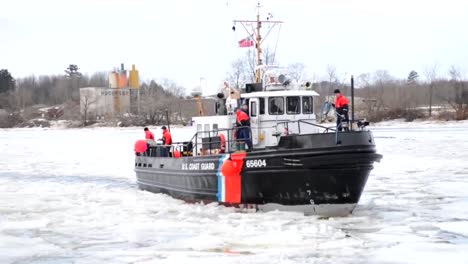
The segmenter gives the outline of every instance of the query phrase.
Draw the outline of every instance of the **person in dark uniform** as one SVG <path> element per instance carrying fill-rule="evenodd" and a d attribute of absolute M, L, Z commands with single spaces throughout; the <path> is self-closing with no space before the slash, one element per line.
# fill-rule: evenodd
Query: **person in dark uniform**
<path fill-rule="evenodd" d="M 243 104 L 240 109 L 239 108 L 236 112 L 236 124 L 238 128 L 237 129 L 237 140 L 241 142 L 245 142 L 248 147 L 249 152 L 253 149 L 253 145 L 250 136 L 250 119 L 248 113 L 248 106 L 245 104 Z"/>
<path fill-rule="evenodd" d="M 335 89 L 334 91 L 335 97 L 335 102 L 333 105 L 337 114 L 337 121 L 336 119 L 337 127 L 338 131 L 349 131 L 349 117 L 348 115 L 349 107 L 347 98 L 343 96 L 339 89 Z"/>

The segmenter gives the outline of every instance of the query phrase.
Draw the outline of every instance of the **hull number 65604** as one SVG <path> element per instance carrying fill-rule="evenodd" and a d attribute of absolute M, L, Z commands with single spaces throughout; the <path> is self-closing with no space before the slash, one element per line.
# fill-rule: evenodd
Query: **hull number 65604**
<path fill-rule="evenodd" d="M 266 160 L 264 159 L 259 159 L 257 160 L 247 160 L 246 162 L 246 166 L 247 168 L 251 168 L 266 167 Z"/>

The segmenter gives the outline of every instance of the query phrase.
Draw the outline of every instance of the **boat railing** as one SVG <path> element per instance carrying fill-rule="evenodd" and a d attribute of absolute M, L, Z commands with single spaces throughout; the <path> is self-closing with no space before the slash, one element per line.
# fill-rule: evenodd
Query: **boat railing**
<path fill-rule="evenodd" d="M 352 130 L 351 124 L 351 120 L 349 120 L 345 123 L 341 122 L 339 124 L 331 126 L 325 126 L 311 122 L 310 119 L 300 119 L 298 120 L 288 120 L 280 121 L 276 122 L 276 126 L 281 125 L 285 126 L 289 131 L 290 124 L 296 124 L 296 125 L 298 129 L 298 133 L 300 134 L 302 130 L 302 126 L 300 125 L 308 125 L 320 128 L 322 128 L 324 133 L 340 131 L 340 129 L 345 131 Z M 358 130 L 362 130 L 367 126 L 369 125 L 369 122 L 364 119 L 360 119 L 358 120 L 354 120 L 354 122 L 353 123 Z M 337 118 L 340 117 L 341 119 L 345 118 L 341 115 L 337 114 Z"/>
<path fill-rule="evenodd" d="M 194 145 L 194 149 L 191 150 L 194 151 L 194 156 L 214 155 L 215 154 L 230 153 L 239 150 L 241 145 L 245 144 L 245 139 L 238 139 L 235 135 L 237 130 L 245 128 L 249 130 L 249 135 L 248 140 L 252 141 L 252 134 L 251 127 L 247 126 L 237 126 L 230 128 L 223 128 L 206 131 L 200 131 L 196 132 L 190 141 Z M 224 140 L 221 139 L 220 134 L 222 134 L 225 136 Z"/>
<path fill-rule="evenodd" d="M 189 141 L 178 142 L 174 142 L 170 145 L 166 145 L 159 143 L 153 143 L 148 145 L 148 151 L 138 154 L 142 156 L 161 157 L 172 157 L 177 158 L 183 156 L 200 156 L 234 152 L 239 149 L 235 145 L 241 144 L 241 140 L 235 138 L 234 134 L 237 129 L 244 128 L 249 128 L 249 139 L 252 140 L 252 133 L 250 127 L 245 126 L 243 127 L 238 127 L 217 129 L 208 131 L 199 131 L 195 133 Z M 220 133 L 225 135 L 225 140 L 221 140 Z"/>
<path fill-rule="evenodd" d="M 331 132 L 335 133 L 335 140 L 336 144 L 341 144 L 339 133 L 344 130 L 345 132 L 354 130 L 352 124 L 355 124 L 358 130 L 364 130 L 366 126 L 370 123 L 364 119 L 360 119 L 351 121 L 346 119 L 345 116 L 336 113 L 336 118 L 340 120 L 335 126 L 329 126 L 329 127 L 310 122 L 310 120 L 298 119 L 300 120 L 290 120 L 277 122 L 276 125 L 282 125 L 290 131 L 289 128 L 290 124 L 296 124 L 298 129 L 298 133 L 301 134 L 301 125 L 305 124 L 323 129 L 323 133 Z M 343 120 L 346 120 L 344 123 Z"/>
<path fill-rule="evenodd" d="M 223 128 L 207 131 L 199 131 L 195 133 L 189 141 L 178 142 L 174 142 L 170 145 L 166 145 L 160 144 L 150 145 L 147 152 L 142 154 L 143 156 L 164 157 L 175 157 L 175 158 L 183 156 L 200 156 L 220 154 L 233 152 L 240 149 L 240 145 L 245 144 L 245 139 L 237 139 L 234 135 L 237 129 L 248 128 L 250 133 L 248 139 L 252 141 L 252 132 L 250 126 L 241 126 L 243 127 Z M 225 134 L 225 140 L 221 140 L 220 133 Z"/>
<path fill-rule="evenodd" d="M 189 148 L 192 152 L 193 156 L 218 154 L 223 153 L 230 153 L 241 149 L 242 150 L 245 143 L 245 139 L 239 139 L 234 136 L 236 131 L 240 129 L 245 128 L 249 130 L 249 135 L 248 140 L 252 141 L 252 127 L 248 126 L 243 126 L 241 127 L 235 126 L 231 128 L 216 129 L 208 131 L 199 131 L 195 133 L 191 140 L 180 145 L 183 149 L 188 144 L 192 144 Z M 255 130 L 270 129 L 278 130 L 278 126 L 282 124 L 289 129 L 289 123 L 297 123 L 300 131 L 301 124 L 306 124 L 325 129 L 326 131 L 335 129 L 332 127 L 326 127 L 309 122 L 306 120 L 298 120 L 294 121 L 278 121 L 275 125 L 254 127 Z M 224 143 L 219 136 L 220 132 L 227 136 Z M 280 136 L 282 134 L 280 133 L 272 135 Z"/>
<path fill-rule="evenodd" d="M 310 120 L 308 119 L 300 119 L 298 120 L 293 120 L 281 121 L 276 123 L 275 127 L 278 127 L 278 125 L 282 125 L 289 130 L 290 124 L 294 125 L 294 123 L 297 127 L 299 135 L 303 129 L 304 131 L 303 126 L 306 125 L 313 126 L 318 128 L 322 128 L 323 129 L 323 133 L 328 133 L 328 132 L 337 130 L 335 126 L 331 126 L 329 127 L 310 122 Z"/>
<path fill-rule="evenodd" d="M 249 130 L 248 140 L 252 141 L 252 127 L 248 126 L 234 126 L 231 128 L 222 128 L 206 131 L 197 131 L 189 141 L 183 142 L 176 142 L 171 145 L 171 153 L 181 153 L 181 156 L 199 156 L 212 155 L 226 153 L 231 153 L 239 150 L 243 150 L 246 143 L 246 139 L 238 139 L 235 135 L 236 131 L 244 128 Z M 256 130 L 263 129 L 277 129 L 278 125 L 267 126 L 255 127 Z M 220 133 L 225 134 L 225 140 L 221 140 Z"/>
<path fill-rule="evenodd" d="M 236 130 L 243 128 L 247 128 L 249 131 L 249 140 L 252 141 L 252 128 L 249 126 L 242 126 L 244 127 L 223 128 L 206 131 L 197 131 L 189 141 L 179 142 L 175 142 L 170 145 L 166 145 L 158 144 L 149 146 L 147 153 L 143 153 L 144 156 L 170 157 L 216 155 L 215 154 L 230 153 L 244 148 L 241 147 L 245 144 L 245 139 L 240 140 L 235 137 Z M 311 126 L 323 129 L 323 133 L 333 132 L 336 134 L 335 139 L 337 144 L 340 144 L 339 133 L 344 127 L 341 122 L 336 126 L 331 126 L 329 127 L 311 122 L 310 119 L 300 119 L 298 120 L 291 120 L 277 121 L 273 126 L 267 126 L 255 127 L 255 129 L 273 129 L 278 132 L 278 126 L 283 126 L 289 131 L 290 126 L 296 125 L 299 135 L 304 130 L 304 126 Z M 358 127 L 362 129 L 367 124 L 361 125 L 359 120 Z M 225 140 L 221 140 L 220 133 L 225 135 Z M 281 136 L 281 133 L 277 133 L 272 136 Z"/>

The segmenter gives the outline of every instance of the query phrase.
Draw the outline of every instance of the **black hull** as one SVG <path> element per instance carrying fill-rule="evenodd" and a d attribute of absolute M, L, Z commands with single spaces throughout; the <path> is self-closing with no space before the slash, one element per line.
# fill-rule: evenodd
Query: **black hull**
<path fill-rule="evenodd" d="M 340 215 L 350 213 L 359 200 L 374 162 L 380 160 L 381 156 L 376 153 L 374 143 L 370 132 L 340 133 L 341 144 L 336 144 L 335 133 L 292 136 L 282 138 L 277 148 L 257 151 L 242 154 L 242 166 L 239 177 L 240 181 L 238 188 L 231 188 L 227 179 L 220 173 L 224 162 L 232 156 L 228 154 L 198 157 L 166 158 L 137 156 L 135 168 L 139 188 L 156 193 L 166 193 L 176 198 L 191 202 L 201 201 L 208 202 L 216 202 L 235 206 L 245 204 L 262 206 L 263 205 L 276 205 L 280 208 L 297 208 L 302 211 L 304 206 L 310 207 L 311 213 L 329 214 L 316 210 L 323 207 L 345 205 L 344 212 L 332 213 Z M 234 201 L 227 196 L 237 191 L 240 195 L 239 199 Z"/>

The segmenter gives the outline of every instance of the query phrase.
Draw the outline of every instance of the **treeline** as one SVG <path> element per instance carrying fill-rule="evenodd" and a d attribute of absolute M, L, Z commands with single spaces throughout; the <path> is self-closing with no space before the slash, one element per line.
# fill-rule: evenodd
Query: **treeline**
<path fill-rule="evenodd" d="M 19 110 L 24 109 L 33 105 L 43 105 L 48 106 L 62 104 L 71 101 L 79 102 L 79 88 L 84 87 L 107 87 L 107 73 L 101 72 L 90 75 L 82 75 L 79 77 L 71 77 L 63 75 L 47 75 L 35 76 L 33 75 L 21 78 L 14 79 L 14 86 L 4 89 L 2 89 L 0 105 L 0 109 L 13 110 Z"/>
<path fill-rule="evenodd" d="M 455 119 L 460 120 L 468 119 L 468 83 L 461 69 L 453 65 L 445 71 L 437 65 L 426 67 L 422 75 L 413 70 L 409 72 L 407 77 L 403 79 L 395 78 L 387 70 L 379 70 L 373 73 L 366 73 L 354 76 L 355 84 L 355 111 L 358 118 L 366 118 L 374 122 L 391 119 L 402 118 L 409 121 L 419 118 L 439 118 L 445 120 Z M 350 74 L 341 74 L 335 66 L 327 65 L 325 74 L 320 77 L 318 73 L 309 73 L 304 63 L 294 63 L 287 66 L 287 72 L 291 81 L 298 83 L 313 82 L 312 89 L 318 92 L 321 96 L 316 100 L 315 112 L 321 115 L 321 107 L 326 100 L 333 100 L 333 89 L 340 89 L 350 100 Z M 247 83 L 255 81 L 254 66 L 255 58 L 252 51 L 248 51 L 243 58 L 238 59 L 231 64 L 231 70 L 227 74 L 226 78 L 234 87 L 241 88 Z M 272 64 L 276 63 L 274 54 L 267 50 L 263 54 L 262 60 Z"/>
<path fill-rule="evenodd" d="M 19 125 L 29 119 L 37 117 L 37 109 L 53 106 L 59 106 L 64 108 L 63 119 L 78 120 L 82 119 L 80 111 L 80 97 L 79 88 L 88 87 L 108 87 L 108 72 L 97 72 L 90 75 L 80 74 L 76 65 L 70 65 L 64 75 L 53 75 L 29 76 L 15 79 L 5 68 L 0 71 L 0 127 L 11 127 Z M 157 124 L 163 121 L 166 108 L 171 117 L 180 122 L 187 119 L 196 113 L 197 109 L 190 109 L 188 104 L 183 104 L 185 93 L 185 88 L 168 79 L 159 81 L 153 80 L 143 81 L 140 86 L 140 93 L 141 97 L 138 116 L 125 114 L 113 118 L 121 119 L 130 125 L 137 123 L 142 125 L 151 124 Z"/>
<path fill-rule="evenodd" d="M 468 82 L 457 67 L 451 66 L 446 75 L 442 76 L 434 67 L 424 72 L 424 78 L 420 78 L 419 74 L 415 71 L 410 71 L 406 79 L 399 79 L 390 75 L 388 71 L 384 70 L 354 76 L 355 84 L 355 107 L 357 118 L 367 118 L 373 122 L 401 118 L 411 121 L 417 118 L 437 118 L 443 120 L 461 120 L 468 119 Z M 328 71 L 328 80 L 314 83 L 313 87 L 320 95 L 318 107 L 333 94 L 333 89 L 340 89 L 350 99 L 351 92 L 350 85 L 350 76 L 344 81 L 340 81 L 332 71 Z"/>
<path fill-rule="evenodd" d="M 461 120 L 468 119 L 468 83 L 460 68 L 452 66 L 444 72 L 435 66 L 427 68 L 422 75 L 415 71 L 410 71 L 405 79 L 394 78 L 387 70 L 380 70 L 373 73 L 366 73 L 354 76 L 355 84 L 355 112 L 357 118 L 366 118 L 372 121 L 378 121 L 399 118 L 403 118 L 409 121 L 418 118 L 439 118 L 445 120 Z M 81 120 L 79 88 L 86 87 L 108 87 L 108 74 L 100 71 L 90 75 L 82 75 L 74 64 L 69 66 L 64 75 L 29 76 L 15 79 L 6 69 L 0 70 L 0 127 L 12 127 L 37 116 L 37 108 L 61 105 L 65 110 L 62 119 Z M 166 122 L 166 109 L 172 122 L 184 123 L 199 112 L 195 99 L 186 96 L 186 89 L 173 81 L 166 79 L 161 81 L 151 80 L 142 82 L 140 88 L 140 102 L 137 116 L 127 114 L 114 117 L 122 120 L 127 125 L 156 125 Z M 313 82 L 312 88 L 320 94 L 315 104 L 316 113 L 321 117 L 321 105 L 327 100 L 332 100 L 333 89 L 340 89 L 350 99 L 350 75 L 340 74 L 335 66 L 327 66 L 325 75 L 320 77 L 315 73 L 309 74 L 304 64 L 296 63 L 288 66 L 289 77 L 296 82 Z M 247 83 L 254 81 L 253 53 L 248 52 L 245 57 L 232 63 L 232 68 L 226 77 L 231 86 L 241 88 Z M 266 50 L 264 60 L 275 64 L 273 55 Z M 205 102 L 205 111 L 208 115 L 213 113 L 212 104 Z"/>

